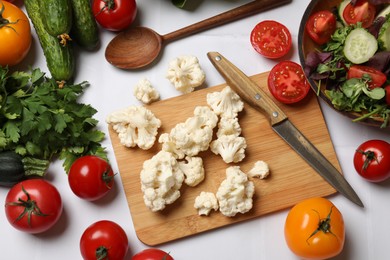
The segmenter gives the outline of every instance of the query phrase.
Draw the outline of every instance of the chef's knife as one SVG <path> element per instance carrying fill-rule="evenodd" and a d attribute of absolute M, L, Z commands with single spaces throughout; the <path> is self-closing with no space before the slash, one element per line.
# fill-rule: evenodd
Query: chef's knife
<path fill-rule="evenodd" d="M 207 55 L 212 63 L 224 78 L 229 86 L 236 92 L 248 103 L 255 108 L 266 114 L 269 118 L 272 129 L 281 137 L 299 154 L 333 187 L 347 198 L 359 206 L 364 207 L 362 202 L 356 193 L 340 172 L 318 151 L 315 147 L 289 120 L 287 116 L 260 87 L 227 59 L 217 52 L 209 52 Z"/>

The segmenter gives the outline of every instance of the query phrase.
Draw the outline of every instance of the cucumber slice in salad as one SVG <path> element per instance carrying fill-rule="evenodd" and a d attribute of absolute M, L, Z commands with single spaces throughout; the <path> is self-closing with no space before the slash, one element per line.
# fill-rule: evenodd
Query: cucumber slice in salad
<path fill-rule="evenodd" d="M 355 28 L 348 34 L 345 40 L 343 51 L 345 57 L 351 62 L 357 64 L 361 64 L 368 61 L 376 52 L 378 49 L 378 43 L 375 37 L 370 33 L 366 30 L 362 28 Z"/>
<path fill-rule="evenodd" d="M 386 51 L 390 51 L 390 14 L 387 14 L 386 19 L 386 21 L 382 26 L 379 32 L 378 37 L 378 42 L 380 49 Z"/>

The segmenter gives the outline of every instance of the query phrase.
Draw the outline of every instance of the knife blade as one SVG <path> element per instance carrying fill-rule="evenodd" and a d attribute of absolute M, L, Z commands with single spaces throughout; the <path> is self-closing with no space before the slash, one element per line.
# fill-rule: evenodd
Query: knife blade
<path fill-rule="evenodd" d="M 318 173 L 334 188 L 348 199 L 359 206 L 364 207 L 362 202 L 354 190 L 344 177 L 325 157 L 289 120 L 287 116 L 267 94 L 251 79 L 233 64 L 218 52 L 209 52 L 207 55 L 211 62 L 226 81 L 227 84 L 242 98 L 248 103 L 255 108 L 268 116 L 272 129 L 283 139 Z"/>

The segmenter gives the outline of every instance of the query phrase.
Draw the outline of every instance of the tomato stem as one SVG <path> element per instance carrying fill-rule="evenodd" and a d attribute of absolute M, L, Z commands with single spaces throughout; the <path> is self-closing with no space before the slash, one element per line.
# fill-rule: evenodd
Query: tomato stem
<path fill-rule="evenodd" d="M 96 249 L 95 254 L 97 260 L 101 260 L 108 259 L 108 249 L 104 246 L 100 246 Z"/>
<path fill-rule="evenodd" d="M 27 200 L 23 200 L 22 198 L 18 198 L 18 202 L 15 202 L 7 203 L 7 206 L 17 206 L 24 207 L 24 209 L 22 213 L 16 218 L 14 222 L 16 222 L 23 218 L 27 213 L 27 222 L 30 227 L 31 227 L 31 217 L 32 215 L 41 216 L 49 216 L 46 214 L 42 213 L 37 204 L 35 200 L 31 200 L 30 194 L 25 190 L 23 186 L 22 185 L 22 190 L 25 194 L 27 196 Z"/>
<path fill-rule="evenodd" d="M 110 174 L 110 168 L 108 165 L 102 176 L 102 178 L 105 184 L 108 189 L 111 189 L 111 186 L 109 185 L 112 181 L 114 177 L 117 174 L 112 175 L 108 175 Z"/>
<path fill-rule="evenodd" d="M 325 219 L 321 219 L 321 217 L 318 224 L 318 228 L 315 230 L 313 232 L 307 239 L 306 242 L 309 244 L 308 240 L 312 237 L 319 232 L 328 233 L 334 236 L 335 236 L 332 232 L 330 223 L 331 219 L 330 217 L 332 212 L 333 206 L 332 206 L 329 213 Z M 320 216 L 318 212 L 319 211 L 317 211 L 313 209 L 318 215 L 319 216 Z"/>
<path fill-rule="evenodd" d="M 114 10 L 116 6 L 115 3 L 115 1 L 113 0 L 103 0 L 104 4 L 105 3 L 103 7 L 100 10 L 95 16 L 97 16 L 102 12 L 107 9 L 109 11 Z"/>
<path fill-rule="evenodd" d="M 5 8 L 4 4 L 2 2 L 2 6 L 0 10 L 0 28 L 7 27 L 15 31 L 16 33 L 16 30 L 12 27 L 8 25 L 12 24 L 16 24 L 19 20 L 19 19 L 14 22 L 11 22 L 7 19 L 3 18 L 3 15 Z"/>
<path fill-rule="evenodd" d="M 374 160 L 379 164 L 379 162 L 374 152 L 369 150 L 368 151 L 358 150 L 356 151 L 362 154 L 366 157 L 363 164 L 362 169 L 361 169 L 363 173 L 367 169 L 371 162 Z"/>

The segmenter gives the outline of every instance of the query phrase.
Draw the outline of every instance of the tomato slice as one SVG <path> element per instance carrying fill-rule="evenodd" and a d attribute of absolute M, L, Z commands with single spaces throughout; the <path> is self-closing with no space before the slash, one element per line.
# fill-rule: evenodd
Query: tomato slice
<path fill-rule="evenodd" d="M 368 85 L 370 89 L 381 87 L 386 81 L 387 79 L 386 75 L 380 71 L 368 66 L 358 65 L 352 65 L 349 69 L 347 73 L 347 79 L 356 78 L 362 78 L 367 75 L 370 79 L 368 82 Z"/>
<path fill-rule="evenodd" d="M 279 58 L 287 54 L 291 48 L 292 43 L 291 34 L 287 27 L 278 22 L 270 20 L 266 20 L 257 24 L 254 28 L 251 33 L 250 40 L 253 47 L 256 51 L 265 57 L 273 59 Z"/>
<path fill-rule="evenodd" d="M 344 10 L 343 14 L 344 20 L 345 20 L 347 24 L 355 24 L 361 21 L 363 29 L 364 28 L 368 28 L 373 22 L 375 18 L 376 10 L 375 6 L 370 3 L 366 0 L 358 0 L 354 6 L 351 2 L 348 4 Z"/>
<path fill-rule="evenodd" d="M 327 10 L 323 10 L 315 13 L 310 16 L 306 25 L 306 30 L 312 40 L 318 44 L 322 45 L 329 41 L 332 35 L 336 29 L 336 16 L 331 12 Z"/>
<path fill-rule="evenodd" d="M 282 61 L 273 67 L 269 74 L 268 79 L 268 86 L 271 93 L 278 101 L 288 104 L 295 103 L 303 99 L 308 93 L 310 89 L 310 86 L 300 65 L 294 62 L 290 61 Z"/>
<path fill-rule="evenodd" d="M 390 107 L 390 85 L 386 85 L 388 86 L 384 87 L 386 94 L 385 100 L 386 100 L 387 105 L 389 105 Z"/>

